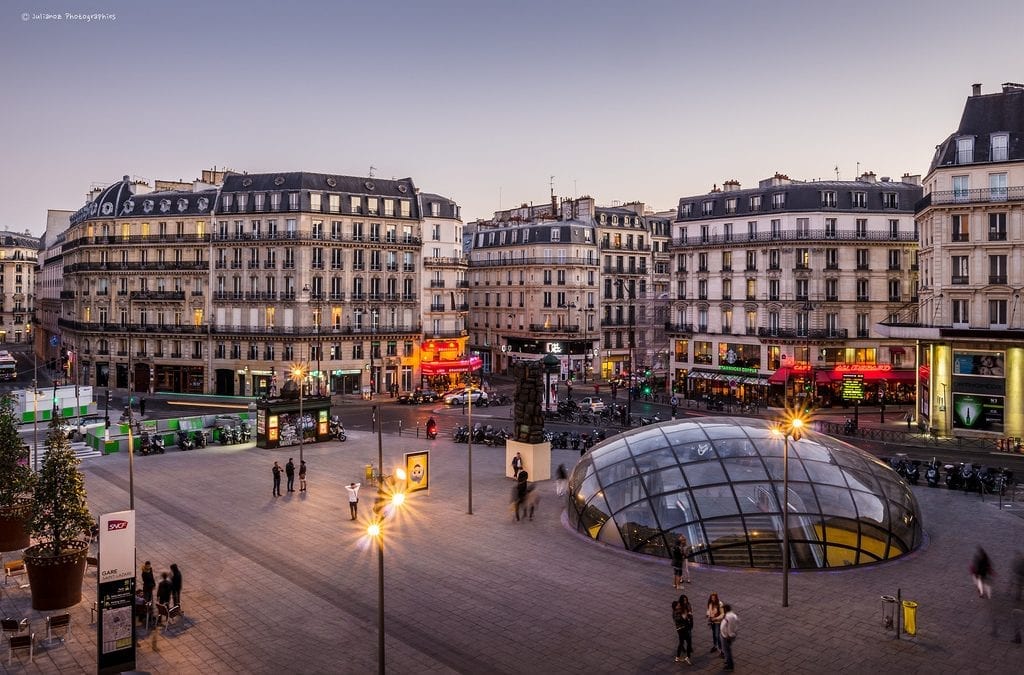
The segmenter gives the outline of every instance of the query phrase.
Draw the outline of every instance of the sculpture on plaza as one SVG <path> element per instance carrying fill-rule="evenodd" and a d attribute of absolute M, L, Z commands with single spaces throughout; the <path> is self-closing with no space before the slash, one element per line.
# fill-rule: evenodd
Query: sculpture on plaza
<path fill-rule="evenodd" d="M 513 402 L 514 440 L 526 443 L 541 443 L 544 439 L 544 420 L 542 412 L 543 390 L 543 372 L 540 364 L 535 361 L 520 361 L 512 366 L 516 387 Z"/>

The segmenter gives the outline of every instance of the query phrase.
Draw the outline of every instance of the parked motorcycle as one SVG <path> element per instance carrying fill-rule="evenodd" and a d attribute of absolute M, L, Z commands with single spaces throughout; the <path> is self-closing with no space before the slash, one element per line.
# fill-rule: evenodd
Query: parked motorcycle
<path fill-rule="evenodd" d="M 208 439 L 205 430 L 199 430 L 195 432 L 194 437 L 195 443 L 197 448 L 203 448 L 207 447 Z"/>
<path fill-rule="evenodd" d="M 940 469 L 941 465 L 934 456 L 933 458 L 926 468 L 925 474 L 926 482 L 929 487 L 937 487 L 940 480 Z"/>
<path fill-rule="evenodd" d="M 195 443 L 187 432 L 183 430 L 179 430 L 176 435 L 177 445 L 181 451 L 187 451 L 195 448 Z"/>
<path fill-rule="evenodd" d="M 242 423 L 238 428 L 239 438 L 239 443 L 245 443 L 251 441 L 251 430 L 250 426 L 246 423 Z"/>

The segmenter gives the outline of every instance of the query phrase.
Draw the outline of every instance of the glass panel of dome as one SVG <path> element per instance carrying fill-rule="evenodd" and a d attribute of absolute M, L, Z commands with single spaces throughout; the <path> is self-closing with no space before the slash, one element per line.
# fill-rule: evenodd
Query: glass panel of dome
<path fill-rule="evenodd" d="M 767 483 L 734 483 L 734 488 L 741 512 L 747 513 L 778 513 L 779 509 L 776 497 L 771 485 Z"/>
<path fill-rule="evenodd" d="M 789 484 L 789 494 L 788 501 L 790 513 L 806 514 L 810 514 L 820 518 L 821 510 L 813 484 L 803 482 L 794 482 L 791 480 Z M 781 496 L 782 483 L 778 482 L 774 484 Z"/>
<path fill-rule="evenodd" d="M 764 438 L 756 439 L 755 446 L 761 455 L 765 457 L 772 457 L 776 456 L 781 458 L 784 453 L 784 442 L 777 436 L 771 434 Z"/>
<path fill-rule="evenodd" d="M 862 521 L 868 520 L 879 525 L 885 525 L 886 514 L 883 501 L 874 494 L 857 490 L 852 490 L 851 494 L 853 498 L 858 512 L 858 516 Z"/>
<path fill-rule="evenodd" d="M 697 424 L 689 424 L 681 426 L 665 428 L 662 430 L 669 444 L 676 447 L 695 442 L 699 443 L 708 441 L 707 436 Z"/>
<path fill-rule="evenodd" d="M 781 454 L 777 457 L 765 457 L 763 461 L 772 480 L 782 482 L 784 478 L 783 458 Z M 802 464 L 791 456 L 789 464 L 789 477 L 791 484 L 794 482 L 808 482 L 809 478 Z"/>
<path fill-rule="evenodd" d="M 834 545 L 830 545 L 825 547 L 826 567 L 841 567 L 859 564 L 863 564 L 867 562 L 876 562 L 873 558 L 867 560 L 863 554 L 859 554 L 857 550 Z"/>
<path fill-rule="evenodd" d="M 606 544 L 618 547 L 626 546 L 622 539 L 621 534 L 615 521 L 609 520 L 598 530 L 594 538 Z"/>
<path fill-rule="evenodd" d="M 607 445 L 602 447 L 600 453 L 595 453 L 591 455 L 593 463 L 599 470 L 609 465 L 630 457 L 630 451 L 623 439 L 619 438 Z"/>
<path fill-rule="evenodd" d="M 579 486 L 574 493 L 584 502 L 601 490 L 593 465 L 585 468 L 586 472 Z M 579 467 L 574 473 L 574 477 L 579 474 Z"/>
<path fill-rule="evenodd" d="M 873 474 L 866 472 L 848 468 L 842 468 L 843 472 L 847 480 L 848 485 L 852 488 L 872 492 L 878 491 L 878 482 Z"/>
<path fill-rule="evenodd" d="M 687 481 L 692 486 L 698 486 L 726 482 L 726 476 L 720 462 L 716 460 L 687 464 L 683 466 L 683 471 Z"/>
<path fill-rule="evenodd" d="M 845 517 L 856 520 L 858 514 L 849 490 L 844 487 L 834 487 L 826 485 L 816 485 L 815 489 L 821 510 L 831 515 Z"/>
<path fill-rule="evenodd" d="M 759 455 L 757 449 L 749 439 L 744 436 L 742 437 L 736 437 L 722 438 L 714 440 L 713 444 L 720 457 L 749 457 Z"/>
<path fill-rule="evenodd" d="M 730 486 L 726 485 L 696 489 L 692 490 L 694 500 L 697 505 L 699 514 L 702 520 L 707 521 L 718 516 L 732 515 L 738 513 L 739 509 Z"/>
<path fill-rule="evenodd" d="M 900 553 L 899 549 L 898 539 L 894 539 L 888 529 L 884 527 L 876 527 L 865 523 L 861 523 L 861 537 L 860 546 L 861 550 L 868 552 L 872 556 L 872 560 L 877 559 L 886 559 Z M 897 551 L 892 551 L 894 544 L 897 548 Z"/>
<path fill-rule="evenodd" d="M 610 521 L 610 514 L 606 503 L 603 497 L 599 494 L 590 500 L 581 511 L 580 516 L 580 525 L 583 530 L 589 533 L 591 537 L 596 537 L 598 532 L 606 522 Z"/>
<path fill-rule="evenodd" d="M 659 470 L 667 466 L 673 466 L 680 475 L 681 481 L 681 474 L 677 465 L 675 456 L 671 448 L 667 447 L 661 447 L 634 459 L 640 473 L 645 473 Z"/>
<path fill-rule="evenodd" d="M 646 453 L 665 447 L 666 443 L 666 439 L 663 433 L 656 427 L 627 435 L 625 439 L 634 457 L 638 457 Z"/>
<path fill-rule="evenodd" d="M 745 438 L 746 436 L 742 429 L 734 424 L 720 422 L 702 421 L 698 423 L 710 439 L 730 438 L 741 437 Z"/>
<path fill-rule="evenodd" d="M 796 442 L 789 442 L 790 450 L 799 458 L 805 460 L 811 460 L 828 463 L 834 463 L 832 455 L 827 449 L 811 439 L 807 439 Z"/>
<path fill-rule="evenodd" d="M 679 466 L 670 466 L 661 470 L 647 473 L 642 475 L 643 480 L 647 491 L 652 497 L 666 493 L 673 493 L 678 490 L 686 487 L 681 470 Z"/>
<path fill-rule="evenodd" d="M 675 529 L 692 522 L 696 521 L 698 517 L 690 502 L 690 494 L 685 491 L 661 495 L 651 501 L 663 529 Z"/>
<path fill-rule="evenodd" d="M 702 440 L 691 440 L 684 443 L 674 445 L 676 455 L 681 463 L 688 465 L 689 463 L 702 461 L 710 459 L 717 459 L 717 456 L 713 449 L 711 442 L 706 439 Z"/>
<path fill-rule="evenodd" d="M 638 477 L 634 477 L 628 480 L 620 481 L 606 487 L 604 492 L 605 498 L 611 511 L 615 514 L 637 502 L 643 500 L 642 506 L 644 510 L 651 510 L 646 500 L 647 496 Z"/>
<path fill-rule="evenodd" d="M 616 515 L 615 522 L 620 525 L 621 535 L 626 546 L 631 550 L 639 550 L 648 545 L 652 538 L 659 539 L 663 540 L 659 524 L 654 518 L 646 502 L 630 507 Z M 660 547 L 655 542 L 654 547 Z"/>
<path fill-rule="evenodd" d="M 846 486 L 846 481 L 841 470 L 836 465 L 818 461 L 804 461 L 803 466 L 807 472 L 811 482 L 835 485 Z M 791 460 L 790 469 L 793 463 Z"/>
<path fill-rule="evenodd" d="M 734 483 L 748 481 L 766 481 L 768 477 L 760 458 L 743 457 L 741 458 L 731 458 L 723 459 L 721 463 L 724 467 L 730 480 Z"/>
<path fill-rule="evenodd" d="M 606 487 L 624 480 L 635 478 L 638 474 L 636 467 L 631 457 L 625 460 L 609 466 L 604 467 L 599 470 L 599 475 L 602 485 Z"/>

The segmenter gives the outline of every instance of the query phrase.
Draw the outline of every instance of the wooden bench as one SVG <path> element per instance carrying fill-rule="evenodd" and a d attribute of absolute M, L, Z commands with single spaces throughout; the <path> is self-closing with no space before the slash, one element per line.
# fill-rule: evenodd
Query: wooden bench
<path fill-rule="evenodd" d="M 9 646 L 8 665 L 11 665 L 15 652 L 22 651 L 27 651 L 30 658 L 30 663 L 34 663 L 34 654 L 35 634 L 31 633 L 26 635 L 15 635 L 9 637 Z"/>
<path fill-rule="evenodd" d="M 24 561 L 19 559 L 7 562 L 4 563 L 4 585 L 6 586 L 10 578 L 21 576 L 25 576 L 27 579 L 27 569 L 25 566 Z M 30 585 L 26 583 L 20 585 L 21 588 L 26 588 Z"/>

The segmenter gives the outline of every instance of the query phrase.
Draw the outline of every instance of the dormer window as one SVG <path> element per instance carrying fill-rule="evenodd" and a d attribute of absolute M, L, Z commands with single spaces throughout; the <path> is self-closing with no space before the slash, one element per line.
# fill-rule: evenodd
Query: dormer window
<path fill-rule="evenodd" d="M 613 215 L 611 219 L 611 224 L 614 225 L 618 225 L 619 221 L 618 217 L 617 215 Z"/>
<path fill-rule="evenodd" d="M 855 208 L 866 208 L 867 196 L 865 192 L 852 192 L 851 195 L 852 206 Z"/>
<path fill-rule="evenodd" d="M 965 164 L 974 162 L 974 137 L 965 137 L 956 139 L 956 150 L 957 148 L 956 161 L 957 164 Z"/>
<path fill-rule="evenodd" d="M 703 202 L 702 203 L 702 215 L 712 215 L 714 212 L 714 200 L 708 200 Z"/>
<path fill-rule="evenodd" d="M 752 211 L 756 211 L 761 209 L 761 195 L 751 196 L 749 199 L 749 209 Z"/>
<path fill-rule="evenodd" d="M 607 222 L 607 218 L 606 214 L 601 213 L 599 217 L 599 221 L 601 225 L 605 225 Z"/>
<path fill-rule="evenodd" d="M 692 216 L 693 206 L 692 202 L 682 205 L 681 212 L 681 217 L 688 217 Z M 602 223 L 603 221 L 603 215 L 602 217 Z"/>
<path fill-rule="evenodd" d="M 837 199 L 836 198 L 836 191 L 821 191 L 821 206 L 824 208 L 835 208 Z"/>
<path fill-rule="evenodd" d="M 883 208 L 892 209 L 898 208 L 898 193 L 887 192 L 882 194 Z"/>
<path fill-rule="evenodd" d="M 991 135 L 991 148 L 990 157 L 991 161 L 1007 161 L 1008 157 L 1008 146 L 1009 138 L 1007 133 L 999 133 Z"/>
<path fill-rule="evenodd" d="M 732 214 L 736 212 L 737 204 L 737 198 L 728 198 L 725 202 L 725 212 L 728 214 Z"/>
<path fill-rule="evenodd" d="M 786 193 L 776 193 L 772 195 L 772 209 L 778 209 L 785 208 L 786 202 Z"/>

